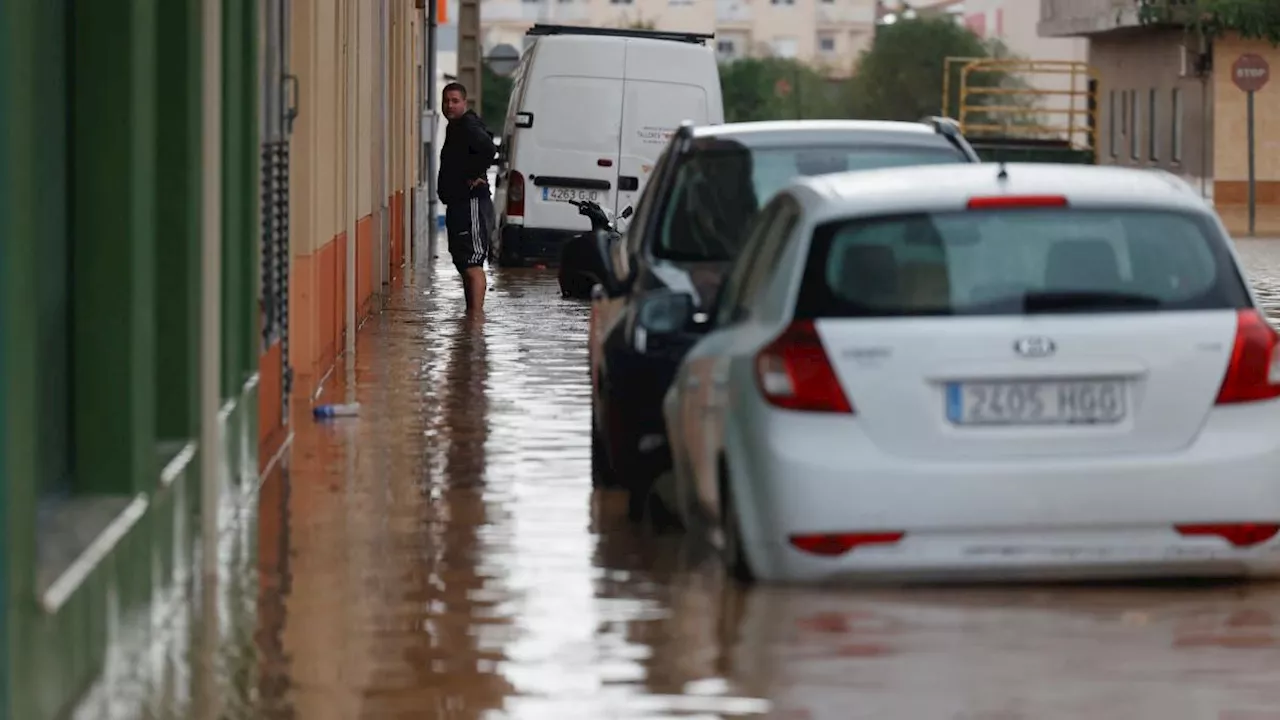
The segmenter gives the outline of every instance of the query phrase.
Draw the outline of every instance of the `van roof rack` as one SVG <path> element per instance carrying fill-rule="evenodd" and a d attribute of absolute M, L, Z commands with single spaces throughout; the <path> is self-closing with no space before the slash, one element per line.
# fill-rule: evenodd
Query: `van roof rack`
<path fill-rule="evenodd" d="M 715 37 L 714 33 L 703 33 L 649 30 L 644 29 L 595 27 L 542 24 L 535 24 L 526 32 L 526 36 L 567 35 L 585 35 L 644 38 L 703 44 Z"/>

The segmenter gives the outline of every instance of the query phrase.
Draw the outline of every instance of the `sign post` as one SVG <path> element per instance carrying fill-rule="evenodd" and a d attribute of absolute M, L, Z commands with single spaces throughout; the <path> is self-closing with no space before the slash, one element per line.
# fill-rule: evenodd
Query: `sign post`
<path fill-rule="evenodd" d="M 1249 234 L 1252 238 L 1256 233 L 1256 178 L 1255 145 L 1255 93 L 1263 89 L 1269 81 L 1270 68 L 1266 59 L 1256 54 L 1248 53 L 1239 56 L 1232 66 L 1232 80 L 1239 89 L 1246 93 L 1248 173 L 1248 204 Z"/>

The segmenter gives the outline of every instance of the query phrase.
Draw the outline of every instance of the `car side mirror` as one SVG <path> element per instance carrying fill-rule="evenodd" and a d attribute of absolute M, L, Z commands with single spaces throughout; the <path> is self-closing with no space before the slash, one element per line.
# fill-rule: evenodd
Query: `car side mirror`
<path fill-rule="evenodd" d="M 633 212 L 633 206 L 628 206 L 620 213 L 619 218 L 622 219 L 626 219 L 632 216 Z"/>
<path fill-rule="evenodd" d="M 633 316 L 631 332 L 632 343 L 636 350 L 642 353 L 653 343 L 661 344 L 664 339 L 684 333 L 692 321 L 696 307 L 696 301 L 692 294 L 664 289 L 649 292 L 633 305 Z"/>
<path fill-rule="evenodd" d="M 604 230 L 599 230 L 594 233 L 592 246 L 593 254 L 593 263 L 603 291 L 609 297 L 617 297 L 623 294 L 625 289 L 622 279 L 618 277 L 617 270 L 613 262 L 612 244 L 617 241 L 617 234 Z"/>

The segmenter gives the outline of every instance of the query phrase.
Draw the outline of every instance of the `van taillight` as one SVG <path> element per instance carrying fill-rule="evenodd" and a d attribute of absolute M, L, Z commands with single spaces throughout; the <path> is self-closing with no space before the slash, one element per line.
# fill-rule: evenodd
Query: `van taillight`
<path fill-rule="evenodd" d="M 820 339 L 813 321 L 806 320 L 793 323 L 768 345 L 759 352 L 756 359 L 757 383 L 766 401 L 775 406 L 786 409 L 817 412 L 852 413 L 853 409 L 841 386 Z"/>
<path fill-rule="evenodd" d="M 1237 314 L 1237 326 L 1234 343 L 1226 374 L 1217 399 L 1217 404 L 1229 404 L 1258 401 L 1280 397 L 1280 353 L 1276 352 L 1280 337 L 1263 316 L 1255 309 L 1241 309 Z"/>
<path fill-rule="evenodd" d="M 508 175 L 506 214 L 509 216 L 524 216 L 524 177 L 519 171 L 511 170 Z"/>

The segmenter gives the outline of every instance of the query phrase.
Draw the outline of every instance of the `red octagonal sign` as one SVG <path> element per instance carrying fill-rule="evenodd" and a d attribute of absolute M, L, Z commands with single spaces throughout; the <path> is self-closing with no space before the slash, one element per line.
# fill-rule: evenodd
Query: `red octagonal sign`
<path fill-rule="evenodd" d="M 1238 57 L 1232 66 L 1232 80 L 1237 87 L 1246 92 L 1258 92 L 1268 83 L 1270 74 L 1269 64 L 1265 58 L 1255 54 L 1247 53 Z"/>

